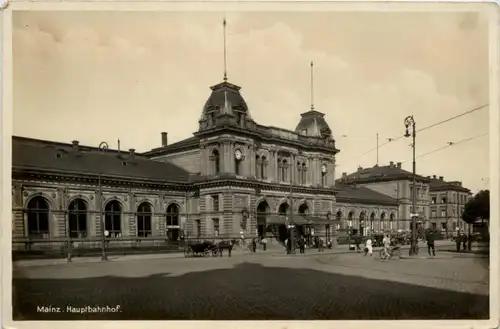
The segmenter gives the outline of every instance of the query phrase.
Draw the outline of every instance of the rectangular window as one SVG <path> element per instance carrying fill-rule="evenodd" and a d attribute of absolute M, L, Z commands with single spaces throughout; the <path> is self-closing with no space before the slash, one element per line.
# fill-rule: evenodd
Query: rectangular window
<path fill-rule="evenodd" d="M 441 203 L 444 204 L 448 203 L 447 202 L 447 198 L 446 197 L 442 197 L 441 199 Z"/>
<path fill-rule="evenodd" d="M 443 210 L 441 212 L 441 218 L 446 218 L 446 212 L 447 211 Z"/>
<path fill-rule="evenodd" d="M 435 218 L 436 216 L 436 211 L 432 211 L 431 214 L 431 218 Z"/>
<path fill-rule="evenodd" d="M 212 198 L 212 207 L 213 211 L 219 211 L 219 196 L 217 195 L 213 195 Z"/>
<path fill-rule="evenodd" d="M 432 223 L 432 227 L 433 229 L 437 229 L 437 223 Z"/>
<path fill-rule="evenodd" d="M 213 226 L 214 236 L 219 236 L 220 231 L 219 224 L 219 220 L 218 218 L 214 218 L 213 220 L 212 218 Z"/>
<path fill-rule="evenodd" d="M 447 223 L 441 223 L 442 229 L 442 230 L 446 231 L 447 229 Z"/>
<path fill-rule="evenodd" d="M 199 238 L 201 237 L 201 233 L 202 229 L 201 224 L 201 220 L 197 220 L 195 221 L 196 223 L 196 237 Z"/>
<path fill-rule="evenodd" d="M 432 204 L 436 204 L 437 198 L 436 197 L 432 197 L 431 202 Z"/>

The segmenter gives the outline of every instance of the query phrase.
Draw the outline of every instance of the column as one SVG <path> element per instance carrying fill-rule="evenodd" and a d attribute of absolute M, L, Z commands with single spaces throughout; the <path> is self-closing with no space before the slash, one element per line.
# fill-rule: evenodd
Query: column
<path fill-rule="evenodd" d="M 133 193 L 129 193 L 128 196 L 128 207 L 130 212 L 128 216 L 123 216 L 126 218 L 128 217 L 128 220 L 123 227 L 122 234 L 123 237 L 132 236 L 137 236 L 137 219 L 136 215 L 137 209 L 135 203 L 135 194 Z M 153 218 L 151 218 L 152 223 L 150 224 L 153 224 Z"/>

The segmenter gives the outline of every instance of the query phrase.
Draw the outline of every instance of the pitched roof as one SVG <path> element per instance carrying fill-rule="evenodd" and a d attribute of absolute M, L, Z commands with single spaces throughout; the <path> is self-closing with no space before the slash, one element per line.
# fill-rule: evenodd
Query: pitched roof
<path fill-rule="evenodd" d="M 365 183 L 383 181 L 390 181 L 412 179 L 413 176 L 411 172 L 405 170 L 400 167 L 400 163 L 396 164 L 391 164 L 387 166 L 376 166 L 369 168 L 359 168 L 357 172 L 352 173 L 337 180 L 337 182 L 345 184 L 358 183 Z M 431 181 L 427 178 L 417 174 L 416 176 L 416 180 L 422 182 L 427 182 Z"/>
<path fill-rule="evenodd" d="M 173 152 L 177 150 L 182 150 L 186 148 L 198 147 L 200 138 L 196 136 L 193 136 L 166 146 L 158 147 L 146 152 L 144 152 L 141 154 L 148 157 L 152 157 L 164 154 Z"/>
<path fill-rule="evenodd" d="M 14 169 L 32 169 L 58 171 L 67 173 L 86 174 L 96 174 L 134 178 L 139 178 L 163 181 L 164 182 L 189 182 L 190 173 L 183 169 L 170 163 L 155 161 L 138 154 L 132 159 L 129 152 L 120 152 L 115 151 L 99 152 L 94 149 L 79 145 L 77 150 L 73 149 L 73 145 L 69 144 L 20 138 L 14 136 L 12 142 L 12 165 Z"/>
<path fill-rule="evenodd" d="M 470 189 L 468 189 L 462 186 L 462 182 L 458 181 L 445 181 L 442 177 L 436 178 L 435 175 L 432 179 L 429 175 L 428 178 L 430 178 L 430 192 L 435 191 L 457 191 L 461 192 L 470 193 Z"/>
<path fill-rule="evenodd" d="M 397 205 L 398 201 L 391 197 L 381 193 L 375 191 L 369 188 L 357 185 L 352 185 L 336 184 L 336 188 L 340 189 L 336 197 L 337 202 L 344 203 L 359 203 L 378 204 Z"/>

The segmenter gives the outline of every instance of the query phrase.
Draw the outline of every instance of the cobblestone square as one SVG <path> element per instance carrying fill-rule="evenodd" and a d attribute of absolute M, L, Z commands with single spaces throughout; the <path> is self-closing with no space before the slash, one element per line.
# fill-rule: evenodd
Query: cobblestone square
<path fill-rule="evenodd" d="M 120 261 L 111 261 L 104 263 L 78 263 L 49 266 L 31 266 L 17 267 L 14 272 L 14 319 L 23 320 L 87 319 L 146 320 L 198 319 L 231 320 L 329 319 L 333 320 L 364 319 L 487 319 L 489 312 L 488 268 L 477 258 L 456 258 L 447 253 L 442 253 L 434 259 L 404 259 L 385 261 L 356 254 L 295 256 L 260 254 L 238 254 L 230 258 L 167 258 Z M 86 306 L 100 306 L 114 308 L 118 306 L 118 311 L 77 313 L 68 307 L 80 309 Z M 61 313 L 39 311 L 42 306 L 60 307 Z"/>

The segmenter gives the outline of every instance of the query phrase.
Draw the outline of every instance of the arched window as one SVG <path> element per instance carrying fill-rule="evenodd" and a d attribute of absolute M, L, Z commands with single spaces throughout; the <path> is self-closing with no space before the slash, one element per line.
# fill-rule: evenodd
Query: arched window
<path fill-rule="evenodd" d="M 288 203 L 284 202 L 286 203 L 282 203 L 279 207 L 279 210 L 278 211 L 280 215 L 287 215 L 288 213 L 289 207 Z"/>
<path fill-rule="evenodd" d="M 213 173 L 215 174 L 219 174 L 220 172 L 220 156 L 218 150 L 213 150 L 211 156 L 212 165 Z"/>
<path fill-rule="evenodd" d="M 109 237 L 121 237 L 121 222 L 122 208 L 119 202 L 114 200 L 107 203 L 105 209 L 105 230 L 109 232 Z"/>
<path fill-rule="evenodd" d="M 302 184 L 305 185 L 307 184 L 306 174 L 307 172 L 307 168 L 305 163 L 302 163 L 302 169 L 300 174 L 302 175 Z"/>
<path fill-rule="evenodd" d="M 267 179 L 266 168 L 267 164 L 266 160 L 267 160 L 265 156 L 263 156 L 261 160 L 261 167 L 260 165 L 261 177 L 263 179 Z"/>
<path fill-rule="evenodd" d="M 75 199 L 70 203 L 68 208 L 69 212 L 69 231 L 70 237 L 75 238 L 87 238 L 87 206 L 86 202 L 82 199 Z"/>
<path fill-rule="evenodd" d="M 321 176 L 321 184 L 324 188 L 327 184 L 327 173 L 329 172 L 325 171 L 327 170 L 323 171 L 323 168 L 327 169 L 326 163 L 322 165 Z"/>
<path fill-rule="evenodd" d="M 374 229 L 374 227 L 375 215 L 376 217 L 375 213 L 372 212 L 370 216 L 370 230 L 373 231 Z"/>
<path fill-rule="evenodd" d="M 256 178 L 260 179 L 262 177 L 262 173 L 260 167 L 261 169 L 261 160 L 259 155 L 256 156 L 255 165 L 255 172 Z"/>
<path fill-rule="evenodd" d="M 237 176 L 241 175 L 241 166 L 242 160 L 235 159 L 235 173 Z"/>
<path fill-rule="evenodd" d="M 386 215 L 384 211 L 380 216 L 380 229 L 382 232 L 385 230 L 384 223 L 385 217 Z"/>
<path fill-rule="evenodd" d="M 389 221 L 390 219 L 390 228 L 391 230 L 394 229 L 394 224 L 393 224 L 395 219 L 395 215 L 396 214 L 392 213 L 390 215 Z"/>
<path fill-rule="evenodd" d="M 28 228 L 28 236 L 36 238 L 49 238 L 49 205 L 47 201 L 42 197 L 35 197 L 30 200 L 27 206 Z"/>
<path fill-rule="evenodd" d="M 137 212 L 137 236 L 142 237 L 152 236 L 152 227 L 151 223 L 152 217 L 152 210 L 150 204 L 146 202 L 144 202 L 139 205 Z"/>
<path fill-rule="evenodd" d="M 300 162 L 297 162 L 297 183 L 301 185 L 303 184 L 302 179 L 302 167 Z"/>
<path fill-rule="evenodd" d="M 352 211 L 348 213 L 348 224 L 349 228 L 351 228 L 353 224 L 353 220 L 354 214 Z"/>
<path fill-rule="evenodd" d="M 167 208 L 166 220 L 166 224 L 167 234 L 168 238 L 173 241 L 177 241 L 179 239 L 180 235 L 180 207 L 176 204 L 170 204 Z"/>
<path fill-rule="evenodd" d="M 308 207 L 307 203 L 302 203 L 304 204 L 301 204 L 298 210 L 300 214 L 304 214 L 308 213 L 309 208 Z"/>
<path fill-rule="evenodd" d="M 283 182 L 287 182 L 288 181 L 287 176 L 287 171 L 288 165 L 287 160 L 283 159 L 285 160 L 282 160 L 282 168 L 281 166 L 282 174 L 282 180 Z"/>

